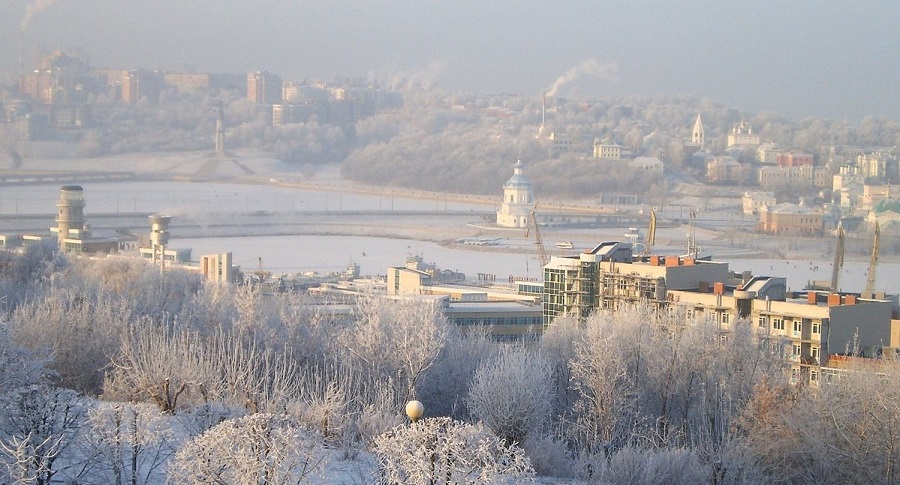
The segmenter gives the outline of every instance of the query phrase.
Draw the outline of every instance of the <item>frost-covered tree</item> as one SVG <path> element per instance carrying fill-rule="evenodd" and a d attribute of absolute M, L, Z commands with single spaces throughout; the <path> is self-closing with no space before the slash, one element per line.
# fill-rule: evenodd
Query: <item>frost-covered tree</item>
<path fill-rule="evenodd" d="M 900 363 L 889 360 L 863 363 L 819 383 L 818 388 L 778 386 L 760 388 L 741 416 L 738 436 L 746 445 L 746 454 L 754 466 L 761 468 L 773 483 L 898 483 L 900 476 Z"/>
<path fill-rule="evenodd" d="M 37 383 L 42 379 L 44 371 L 44 362 L 33 358 L 27 350 L 15 344 L 13 340 L 7 323 L 0 321 L 0 399 L 12 391 L 22 387 Z"/>
<path fill-rule="evenodd" d="M 287 349 L 279 353 L 262 349 L 254 341 L 246 339 L 240 334 L 222 331 L 209 335 L 190 330 L 172 330 L 147 321 L 134 326 L 123 338 L 119 355 L 113 358 L 112 367 L 103 386 L 107 398 L 155 402 L 162 412 L 173 413 L 182 405 L 214 401 L 243 407 L 252 412 L 263 412 L 274 409 L 284 409 L 285 405 L 298 394 L 294 364 Z"/>
<path fill-rule="evenodd" d="M 483 362 L 476 371 L 468 391 L 467 404 L 470 412 L 507 443 L 521 445 L 529 435 L 540 433 L 542 427 L 549 421 L 553 395 L 552 370 L 548 361 L 541 354 L 520 346 L 503 348 L 498 356 Z"/>
<path fill-rule="evenodd" d="M 131 301 L 108 293 L 94 294 L 58 284 L 48 290 L 43 297 L 22 305 L 13 313 L 10 324 L 14 339 L 35 352 L 48 353 L 48 367 L 59 375 L 58 385 L 89 394 L 100 394 L 104 368 L 108 362 L 108 356 L 115 353 L 121 332 L 131 317 Z"/>
<path fill-rule="evenodd" d="M 176 442 L 171 419 L 153 406 L 146 404 L 117 403 L 113 404 L 99 403 L 88 410 L 86 424 L 79 435 L 78 448 L 82 469 L 80 475 L 90 478 L 90 482 L 123 485 L 162 483 L 165 478 L 164 465 L 175 452 Z"/>
<path fill-rule="evenodd" d="M 149 322 L 143 322 L 134 326 L 123 336 L 119 355 L 113 356 L 112 367 L 104 382 L 104 394 L 107 398 L 134 401 L 150 401 L 156 404 L 162 412 L 175 413 L 181 398 L 193 395 L 194 399 L 201 399 L 204 394 L 208 395 L 209 389 L 218 389 L 219 380 L 216 370 L 216 357 L 213 353 L 206 351 L 203 340 L 198 334 L 186 331 L 172 331 Z"/>
<path fill-rule="evenodd" d="M 534 474 L 533 469 L 523 450 L 515 445 L 508 445 L 480 425 L 472 425 L 445 418 L 427 418 L 410 425 L 400 425 L 376 439 L 374 449 L 380 464 L 380 479 L 387 484 L 419 485 L 434 484 L 474 484 L 521 483 L 531 480 Z"/>
<path fill-rule="evenodd" d="M 74 465 L 67 455 L 83 422 L 86 403 L 73 391 L 59 388 L 46 384 L 34 384 L 19 388 L 0 398 L 0 405 L 4 411 L 0 418 L 0 456 L 5 467 L 0 467 L 0 475 L 9 483 L 32 483 L 42 485 L 50 484 L 60 471 Z"/>
<path fill-rule="evenodd" d="M 246 417 L 225 421 L 184 444 L 169 467 L 168 478 L 171 484 L 204 484 L 215 483 L 249 485 L 254 484 L 283 484 L 306 483 L 325 468 L 328 455 L 319 436 L 303 427 L 288 417 L 270 414 L 255 414 Z"/>
<path fill-rule="evenodd" d="M 390 376 L 398 387 L 398 392 L 406 393 L 407 399 L 414 398 L 416 386 L 420 377 L 435 361 L 446 342 L 450 325 L 438 306 L 413 299 L 403 299 L 396 301 L 374 298 L 363 298 L 358 305 L 358 312 L 355 323 L 347 328 L 340 337 L 340 342 L 353 358 L 358 369 L 370 375 L 373 380 Z"/>
<path fill-rule="evenodd" d="M 476 370 L 483 361 L 496 355 L 497 351 L 497 342 L 491 339 L 489 326 L 465 326 L 467 328 L 453 327 L 445 346 L 432 367 L 420 378 L 416 397 L 421 401 L 432 416 L 448 416 L 458 419 L 466 419 L 469 415 L 465 400 L 468 389 Z"/>

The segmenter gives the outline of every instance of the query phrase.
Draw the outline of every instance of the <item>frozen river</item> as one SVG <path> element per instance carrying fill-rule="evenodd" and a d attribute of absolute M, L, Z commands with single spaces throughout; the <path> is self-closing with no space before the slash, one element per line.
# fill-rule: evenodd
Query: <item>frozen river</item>
<path fill-rule="evenodd" d="M 275 212 L 286 211 L 427 210 L 486 210 L 486 204 L 458 202 L 437 196 L 432 198 L 415 198 L 390 195 L 379 195 L 304 189 L 265 184 L 170 182 L 88 182 L 79 184 L 84 190 L 86 217 L 92 213 L 159 213 L 171 215 L 263 211 Z M 0 186 L 0 215 L 12 215 L 54 213 L 60 185 L 49 185 Z"/>
<path fill-rule="evenodd" d="M 294 235 L 231 237 L 214 237 L 182 239 L 173 233 L 171 247 L 191 247 L 196 260 L 200 255 L 228 251 L 233 253 L 235 263 L 248 270 L 263 269 L 276 273 L 318 272 L 323 273 L 341 271 L 351 262 L 359 263 L 363 274 L 376 275 L 385 274 L 389 266 L 402 265 L 407 256 L 418 255 L 442 268 L 464 273 L 471 277 L 479 273 L 494 274 L 500 282 L 510 276 L 536 278 L 540 276 L 539 265 L 533 246 L 520 239 L 511 245 L 523 250 L 519 253 L 478 251 L 445 247 L 433 242 L 375 237 Z M 376 195 L 345 192 L 307 190 L 287 187 L 232 183 L 150 182 L 91 182 L 80 184 L 84 189 L 86 219 L 90 222 L 91 213 L 164 213 L 175 216 L 217 213 L 245 213 L 255 211 L 363 211 L 367 210 L 470 211 L 494 210 L 491 206 L 476 202 L 458 202 L 437 196 L 415 198 L 398 195 Z M 808 260 L 728 259 L 732 271 L 749 270 L 758 275 L 786 276 L 791 289 L 802 289 L 808 280 L 831 280 L 831 261 Z M 59 184 L 0 187 L 0 216 L 19 214 L 48 214 L 50 226 L 59 194 Z M 867 262 L 846 262 L 841 275 L 841 290 L 858 292 L 865 286 Z M 892 293 L 900 292 L 900 264 L 883 262 L 878 265 L 877 288 Z"/>

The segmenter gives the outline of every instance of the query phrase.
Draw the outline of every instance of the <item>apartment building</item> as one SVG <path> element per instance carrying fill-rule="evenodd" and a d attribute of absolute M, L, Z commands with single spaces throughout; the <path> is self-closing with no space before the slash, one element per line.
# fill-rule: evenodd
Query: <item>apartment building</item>
<path fill-rule="evenodd" d="M 881 355 L 885 348 L 896 348 L 899 343 L 896 333 L 897 320 L 892 320 L 893 302 L 886 299 L 864 299 L 854 294 L 838 294 L 811 290 L 797 293 L 785 292 L 785 278 L 762 276 L 751 279 L 739 287 L 731 288 L 723 284 L 714 286 L 712 293 L 685 291 L 669 291 L 666 299 L 683 313 L 688 321 L 706 320 L 715 323 L 725 337 L 740 322 L 747 322 L 755 328 L 762 342 L 785 357 L 789 365 L 792 382 L 817 382 L 821 376 L 823 366 L 827 366 L 829 357 L 851 355 L 874 357 Z"/>
<path fill-rule="evenodd" d="M 617 309 L 620 305 L 644 301 L 664 306 L 666 291 L 673 289 L 707 291 L 714 283 L 728 281 L 728 263 L 713 262 L 686 257 L 653 255 L 646 258 L 635 259 L 631 242 L 603 242 L 592 249 L 575 256 L 554 256 L 544 268 L 544 324 L 549 325 L 556 317 L 569 316 L 585 318 L 598 308 Z"/>
<path fill-rule="evenodd" d="M 784 356 L 794 382 L 817 382 L 829 356 L 853 355 L 873 357 L 880 355 L 885 348 L 896 349 L 900 344 L 900 321 L 891 319 L 895 302 L 880 295 L 867 299 L 855 294 L 842 294 L 817 291 L 789 292 L 785 277 L 743 275 L 736 277 L 728 270 L 728 264 L 676 256 L 633 257 L 630 243 L 606 242 L 577 256 L 554 257 L 544 269 L 544 324 L 549 325 L 558 317 L 586 318 L 597 308 L 617 309 L 623 305 L 639 303 L 653 305 L 657 310 L 680 313 L 686 322 L 708 321 L 716 325 L 724 339 L 740 324 L 751 325 L 758 334 L 761 342 Z"/>
<path fill-rule="evenodd" d="M 758 181 L 760 186 L 765 187 L 782 187 L 813 186 L 819 188 L 825 188 L 831 186 L 833 182 L 832 174 L 828 168 L 823 166 L 801 165 L 796 166 L 765 166 L 760 168 L 758 172 Z"/>

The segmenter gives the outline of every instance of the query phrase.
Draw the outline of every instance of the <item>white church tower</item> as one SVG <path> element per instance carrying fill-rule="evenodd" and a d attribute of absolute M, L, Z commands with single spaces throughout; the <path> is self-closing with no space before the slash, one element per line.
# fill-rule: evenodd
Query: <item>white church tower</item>
<path fill-rule="evenodd" d="M 497 224 L 502 227 L 521 228 L 527 227 L 532 209 L 535 204 L 532 183 L 524 176 L 522 163 L 519 159 L 514 167 L 514 174 L 504 185 L 503 200 L 500 209 L 497 213 Z"/>
<path fill-rule="evenodd" d="M 705 142 L 703 126 L 699 112 L 693 128 L 692 133 L 691 143 L 700 147 L 700 151 L 705 149 Z"/>

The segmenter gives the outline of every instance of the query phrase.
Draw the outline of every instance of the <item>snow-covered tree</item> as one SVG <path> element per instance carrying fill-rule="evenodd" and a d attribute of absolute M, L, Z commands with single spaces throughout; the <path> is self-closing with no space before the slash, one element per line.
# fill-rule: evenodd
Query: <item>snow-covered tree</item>
<path fill-rule="evenodd" d="M 482 426 L 463 423 L 446 418 L 426 418 L 410 425 L 401 425 L 376 438 L 374 450 L 380 461 L 380 478 L 384 483 L 409 485 L 442 484 L 448 485 L 461 483 L 474 484 L 520 483 L 531 480 L 534 474 L 533 469 L 523 450 L 515 445 L 509 445 Z"/>
<path fill-rule="evenodd" d="M 0 321 L 0 398 L 13 390 L 40 382 L 44 369 L 44 362 L 33 358 L 28 351 L 15 344 L 13 340 L 7 323 Z"/>
<path fill-rule="evenodd" d="M 0 417 L 0 456 L 5 467 L 0 468 L 0 478 L 4 472 L 7 482 L 45 485 L 51 483 L 62 469 L 72 465 L 71 460 L 65 459 L 83 421 L 85 410 L 85 403 L 74 391 L 62 389 L 46 384 L 34 384 L 18 388 L 2 397 L 0 404 L 4 412 Z"/>
<path fill-rule="evenodd" d="M 552 370 L 548 361 L 539 353 L 520 346 L 506 347 L 494 358 L 484 361 L 478 368 L 469 388 L 467 403 L 470 412 L 507 443 L 521 445 L 528 436 L 540 432 L 542 427 L 549 421 L 552 404 Z"/>
<path fill-rule="evenodd" d="M 207 484 L 214 483 L 248 485 L 263 484 L 290 484 L 307 482 L 325 468 L 328 455 L 319 436 L 303 427 L 288 417 L 270 414 L 255 414 L 246 417 L 225 421 L 184 444 L 175 457 L 169 468 L 168 478 L 171 484 Z"/>
<path fill-rule="evenodd" d="M 81 430 L 78 449 L 83 470 L 81 475 L 88 477 L 94 483 L 126 485 L 162 483 L 165 479 L 164 464 L 174 454 L 176 445 L 171 419 L 150 404 L 117 403 L 113 404 L 101 403 L 88 410 L 86 426 Z"/>
<path fill-rule="evenodd" d="M 422 374 L 433 364 L 447 340 L 450 325 L 437 305 L 411 299 L 395 301 L 373 298 L 364 298 L 359 302 L 356 322 L 344 331 L 340 338 L 342 345 L 353 357 L 359 369 L 371 375 L 373 379 L 388 376 L 394 378 L 399 391 L 405 393 L 408 399 L 414 398 L 417 383 Z"/>

